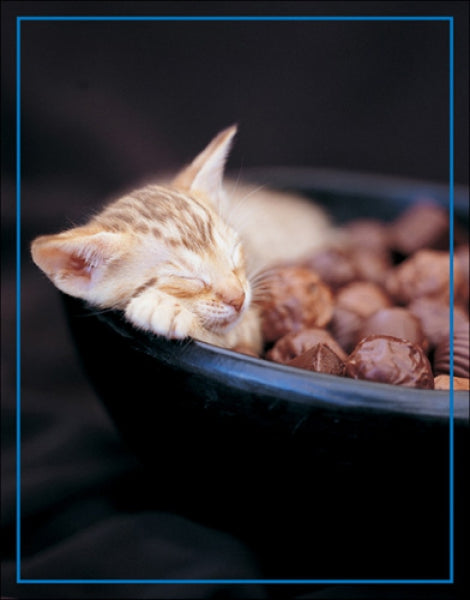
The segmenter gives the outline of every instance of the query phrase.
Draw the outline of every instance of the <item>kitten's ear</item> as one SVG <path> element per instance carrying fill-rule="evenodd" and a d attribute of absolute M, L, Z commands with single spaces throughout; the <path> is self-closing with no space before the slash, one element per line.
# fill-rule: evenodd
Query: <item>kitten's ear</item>
<path fill-rule="evenodd" d="M 195 158 L 191 164 L 180 172 L 173 181 L 174 187 L 186 190 L 199 191 L 214 199 L 218 199 L 222 189 L 223 174 L 226 160 L 234 137 L 237 131 L 237 126 L 233 125 L 219 133 L 199 155 Z"/>
<path fill-rule="evenodd" d="M 94 284 L 102 278 L 108 264 L 122 253 L 123 246 L 121 234 L 103 231 L 84 226 L 80 227 L 55 235 L 48 235 L 37 238 L 32 242 L 31 251 L 33 260 L 36 264 L 51 280 L 60 290 L 70 295 L 87 300 L 92 300 L 95 295 L 93 291 Z"/>

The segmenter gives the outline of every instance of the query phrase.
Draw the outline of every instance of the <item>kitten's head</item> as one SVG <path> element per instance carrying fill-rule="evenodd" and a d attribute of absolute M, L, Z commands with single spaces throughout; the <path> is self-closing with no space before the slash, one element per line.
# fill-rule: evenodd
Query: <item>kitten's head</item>
<path fill-rule="evenodd" d="M 236 322 L 251 301 L 251 289 L 246 275 L 243 251 L 238 234 L 225 223 L 217 210 L 223 193 L 222 184 L 224 165 L 236 127 L 231 127 L 215 137 L 202 153 L 167 186 L 149 186 L 125 196 L 109 205 L 86 225 L 54 235 L 38 237 L 32 244 L 32 256 L 34 261 L 61 291 L 100 307 L 125 309 L 129 302 L 153 286 L 162 292 L 177 299 L 179 303 L 196 315 L 202 327 L 212 332 L 221 332 Z"/>

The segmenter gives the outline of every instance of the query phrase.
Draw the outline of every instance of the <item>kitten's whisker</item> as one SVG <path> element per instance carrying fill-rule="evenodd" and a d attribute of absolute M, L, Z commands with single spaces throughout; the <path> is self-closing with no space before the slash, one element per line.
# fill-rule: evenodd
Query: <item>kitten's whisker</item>
<path fill-rule="evenodd" d="M 253 276 L 257 276 L 263 273 L 267 273 L 272 271 L 276 267 L 272 266 L 267 266 L 263 263 L 261 264 L 259 263 L 255 266 L 253 266 L 253 270 L 251 271 L 251 275 Z"/>
<path fill-rule="evenodd" d="M 253 188 L 238 200 L 236 204 L 234 202 L 234 207 L 232 208 L 236 209 L 239 206 L 246 204 L 249 199 L 249 198 L 260 191 L 266 187 L 265 183 L 260 185 L 258 186 Z"/>
<path fill-rule="evenodd" d="M 258 286 L 263 283 L 268 282 L 276 276 L 277 271 L 277 267 L 265 268 L 262 267 L 253 273 L 249 273 L 249 279 L 252 286 L 260 287 Z"/>
<path fill-rule="evenodd" d="M 189 347 L 194 340 L 193 338 L 189 337 L 182 340 L 181 341 L 181 348 L 184 350 Z"/>
<path fill-rule="evenodd" d="M 267 290 L 272 289 L 272 285 L 267 281 L 263 281 L 251 286 L 253 290 Z"/>
<path fill-rule="evenodd" d="M 88 306 L 87 309 L 86 313 L 79 315 L 79 318 L 88 318 L 98 316 L 104 314 L 115 312 L 118 312 L 118 309 L 114 308 L 105 308 L 99 309 L 94 307 Z"/>
<path fill-rule="evenodd" d="M 246 194 L 237 198 L 236 202 L 232 200 L 236 195 L 237 189 L 239 185 L 237 181 L 235 189 L 229 191 L 232 199 L 226 212 L 226 217 L 229 219 L 236 220 L 238 230 L 242 230 L 246 223 L 250 222 L 251 218 L 249 200 L 252 196 L 266 187 L 266 185 L 262 184 L 249 190 Z M 243 219 L 239 218 L 241 213 L 243 215 Z"/>
<path fill-rule="evenodd" d="M 252 297 L 262 294 L 267 295 L 271 295 L 272 293 L 272 286 L 268 284 L 261 284 L 256 286 L 252 287 Z"/>

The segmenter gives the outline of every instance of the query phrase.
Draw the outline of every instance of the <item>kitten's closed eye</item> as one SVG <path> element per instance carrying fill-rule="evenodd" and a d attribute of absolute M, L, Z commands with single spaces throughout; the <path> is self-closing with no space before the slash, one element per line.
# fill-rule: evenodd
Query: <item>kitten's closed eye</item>
<path fill-rule="evenodd" d="M 159 286 L 161 290 L 180 298 L 188 297 L 188 295 L 194 295 L 206 291 L 211 287 L 207 283 L 200 278 L 188 275 L 171 275 L 159 280 Z"/>

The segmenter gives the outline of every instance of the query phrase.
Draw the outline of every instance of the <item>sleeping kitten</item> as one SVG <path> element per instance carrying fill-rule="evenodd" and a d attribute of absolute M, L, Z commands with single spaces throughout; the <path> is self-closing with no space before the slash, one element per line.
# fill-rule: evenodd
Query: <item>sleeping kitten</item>
<path fill-rule="evenodd" d="M 54 235 L 41 236 L 34 240 L 31 248 L 33 260 L 62 292 L 84 300 L 96 307 L 122 310 L 127 320 L 137 327 L 168 338 L 181 339 L 190 337 L 228 348 L 244 347 L 258 353 L 262 345 L 260 321 L 254 297 L 261 288 L 262 272 L 277 262 L 296 260 L 328 240 L 332 231 L 327 216 L 313 203 L 293 195 L 229 183 L 230 194 L 223 187 L 224 166 L 236 129 L 234 125 L 219 133 L 199 155 L 168 184 L 150 185 L 125 196 L 108 205 L 85 225 Z"/>

